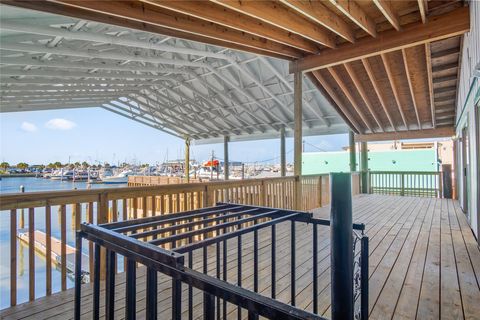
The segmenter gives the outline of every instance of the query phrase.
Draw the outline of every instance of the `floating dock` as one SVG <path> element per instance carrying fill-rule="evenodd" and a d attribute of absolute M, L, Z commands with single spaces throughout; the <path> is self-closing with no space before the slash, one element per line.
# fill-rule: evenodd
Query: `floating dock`
<path fill-rule="evenodd" d="M 34 230 L 34 244 L 35 250 L 45 256 L 47 255 L 47 251 L 46 246 L 47 237 L 46 233 L 40 230 Z M 52 262 L 56 267 L 61 267 L 61 241 L 55 237 L 51 236 L 51 254 Z M 73 277 L 74 273 L 75 263 L 75 248 L 67 244 L 66 247 L 66 267 L 68 275 Z M 82 253 L 82 274 L 83 282 L 88 282 L 89 277 L 89 258 L 87 254 Z M 17 237 L 23 242 L 29 245 L 28 229 L 20 229 L 17 234 Z"/>

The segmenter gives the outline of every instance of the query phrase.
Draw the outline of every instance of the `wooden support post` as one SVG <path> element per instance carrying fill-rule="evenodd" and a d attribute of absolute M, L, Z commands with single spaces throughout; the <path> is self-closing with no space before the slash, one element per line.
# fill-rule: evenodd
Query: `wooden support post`
<path fill-rule="evenodd" d="M 300 72 L 296 72 L 294 75 L 294 125 L 295 123 L 294 132 L 294 174 L 297 178 L 294 180 L 296 181 L 295 185 L 295 209 L 300 210 L 302 193 L 301 186 L 301 181 L 300 177 L 302 173 L 302 80 L 303 74 Z"/>
<path fill-rule="evenodd" d="M 229 157 L 228 148 L 229 136 L 225 136 L 224 139 L 224 180 L 229 180 Z"/>
<path fill-rule="evenodd" d="M 368 147 L 367 142 L 361 142 L 361 152 L 360 167 L 362 183 L 362 193 L 367 193 L 369 192 L 368 187 Z"/>
<path fill-rule="evenodd" d="M 349 134 L 349 145 L 350 163 L 350 170 L 351 172 L 355 172 L 356 170 L 356 150 L 355 146 L 354 135 L 353 131 L 350 131 Z"/>
<path fill-rule="evenodd" d="M 190 139 L 191 138 L 187 137 L 185 139 L 185 174 L 186 182 L 189 183 L 190 181 Z"/>
<path fill-rule="evenodd" d="M 285 141 L 285 127 L 282 127 L 280 130 L 280 160 L 281 158 L 280 165 L 280 172 L 282 177 L 286 176 L 286 160 Z"/>

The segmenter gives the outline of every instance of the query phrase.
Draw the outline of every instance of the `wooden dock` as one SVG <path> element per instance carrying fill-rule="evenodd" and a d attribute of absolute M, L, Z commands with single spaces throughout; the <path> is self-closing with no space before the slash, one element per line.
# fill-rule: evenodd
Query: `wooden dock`
<path fill-rule="evenodd" d="M 46 256 L 47 252 L 47 237 L 46 233 L 40 230 L 34 230 L 34 243 L 35 251 L 45 256 Z M 53 264 L 57 266 L 61 266 L 61 241 L 55 237 L 51 236 L 51 260 Z M 75 264 L 75 248 L 69 245 L 66 245 L 66 264 L 67 274 L 73 276 L 74 272 Z M 82 272 L 84 276 L 84 282 L 88 282 L 89 268 L 89 260 L 88 255 L 82 253 Z M 22 229 L 20 229 L 17 235 L 17 237 L 28 246 L 29 242 L 28 228 L 24 233 Z"/>
<path fill-rule="evenodd" d="M 354 197 L 354 221 L 366 223 L 366 232 L 370 239 L 370 319 L 478 319 L 480 312 L 480 251 L 464 216 L 455 201 L 443 199 L 374 195 L 360 195 Z M 0 317 L 7 319 L 71 319 L 73 315 L 73 289 L 1 311 Z M 296 303 L 301 309 L 312 310 L 312 299 L 311 226 L 301 224 L 297 226 Z M 277 226 L 277 299 L 288 303 L 290 298 L 289 278 L 290 262 L 287 249 L 290 241 L 290 224 L 284 223 Z M 329 234 L 328 227 L 319 231 L 319 310 L 326 318 L 330 317 L 330 279 Z M 259 291 L 266 296 L 270 296 L 270 253 L 269 230 L 259 231 Z M 242 287 L 253 289 L 252 235 L 243 236 L 242 266 L 243 270 Z M 171 280 L 164 276 L 158 276 L 158 305 L 159 319 L 170 319 Z M 115 319 L 124 319 L 125 281 L 123 273 L 116 276 Z M 145 272 L 141 267 L 137 273 L 137 310 L 139 319 L 144 318 L 145 298 Z M 236 283 L 236 240 L 228 241 L 229 257 L 228 280 Z M 82 314 L 84 319 L 90 319 L 92 307 L 91 284 L 84 284 L 82 291 L 83 299 Z M 194 289 L 194 319 L 202 318 L 202 294 Z M 216 275 L 215 251 L 213 247 L 208 252 L 208 274 Z M 194 269 L 201 270 L 202 266 L 201 252 L 196 252 L 194 259 Z M 329 217 L 329 208 L 325 207 L 315 211 L 318 217 Z M 228 306 L 229 318 L 237 318 L 236 307 Z M 187 304 L 187 287 L 183 286 L 183 304 Z M 105 300 L 102 296 L 99 304 L 103 307 Z M 188 319 L 186 312 L 181 318 Z M 248 315 L 243 311 L 242 319 Z"/>

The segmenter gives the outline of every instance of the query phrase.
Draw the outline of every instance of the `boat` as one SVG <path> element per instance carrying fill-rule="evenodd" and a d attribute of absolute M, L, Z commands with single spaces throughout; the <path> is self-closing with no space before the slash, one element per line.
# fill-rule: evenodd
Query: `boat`
<path fill-rule="evenodd" d="M 128 183 L 128 176 L 133 175 L 134 175 L 134 172 L 132 170 L 126 169 L 128 170 L 125 170 L 116 175 L 108 176 L 103 176 L 102 178 L 102 182 L 106 184 L 115 184 Z"/>

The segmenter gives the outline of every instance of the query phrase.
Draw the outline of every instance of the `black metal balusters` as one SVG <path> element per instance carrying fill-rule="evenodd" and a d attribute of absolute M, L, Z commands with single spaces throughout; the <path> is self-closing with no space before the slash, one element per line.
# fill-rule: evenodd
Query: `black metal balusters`
<path fill-rule="evenodd" d="M 94 288 L 93 311 L 93 318 L 94 320 L 98 320 L 99 318 L 100 302 L 100 264 L 101 252 L 101 248 L 99 244 L 95 243 L 94 258 L 94 283 L 93 288 Z"/>
<path fill-rule="evenodd" d="M 271 296 L 274 300 L 276 296 L 276 226 L 274 223 L 271 227 Z"/>
<path fill-rule="evenodd" d="M 134 260 L 128 259 L 125 257 L 123 258 L 127 260 L 126 265 L 126 301 L 125 318 L 128 320 L 132 320 L 136 319 L 136 263 Z"/>

